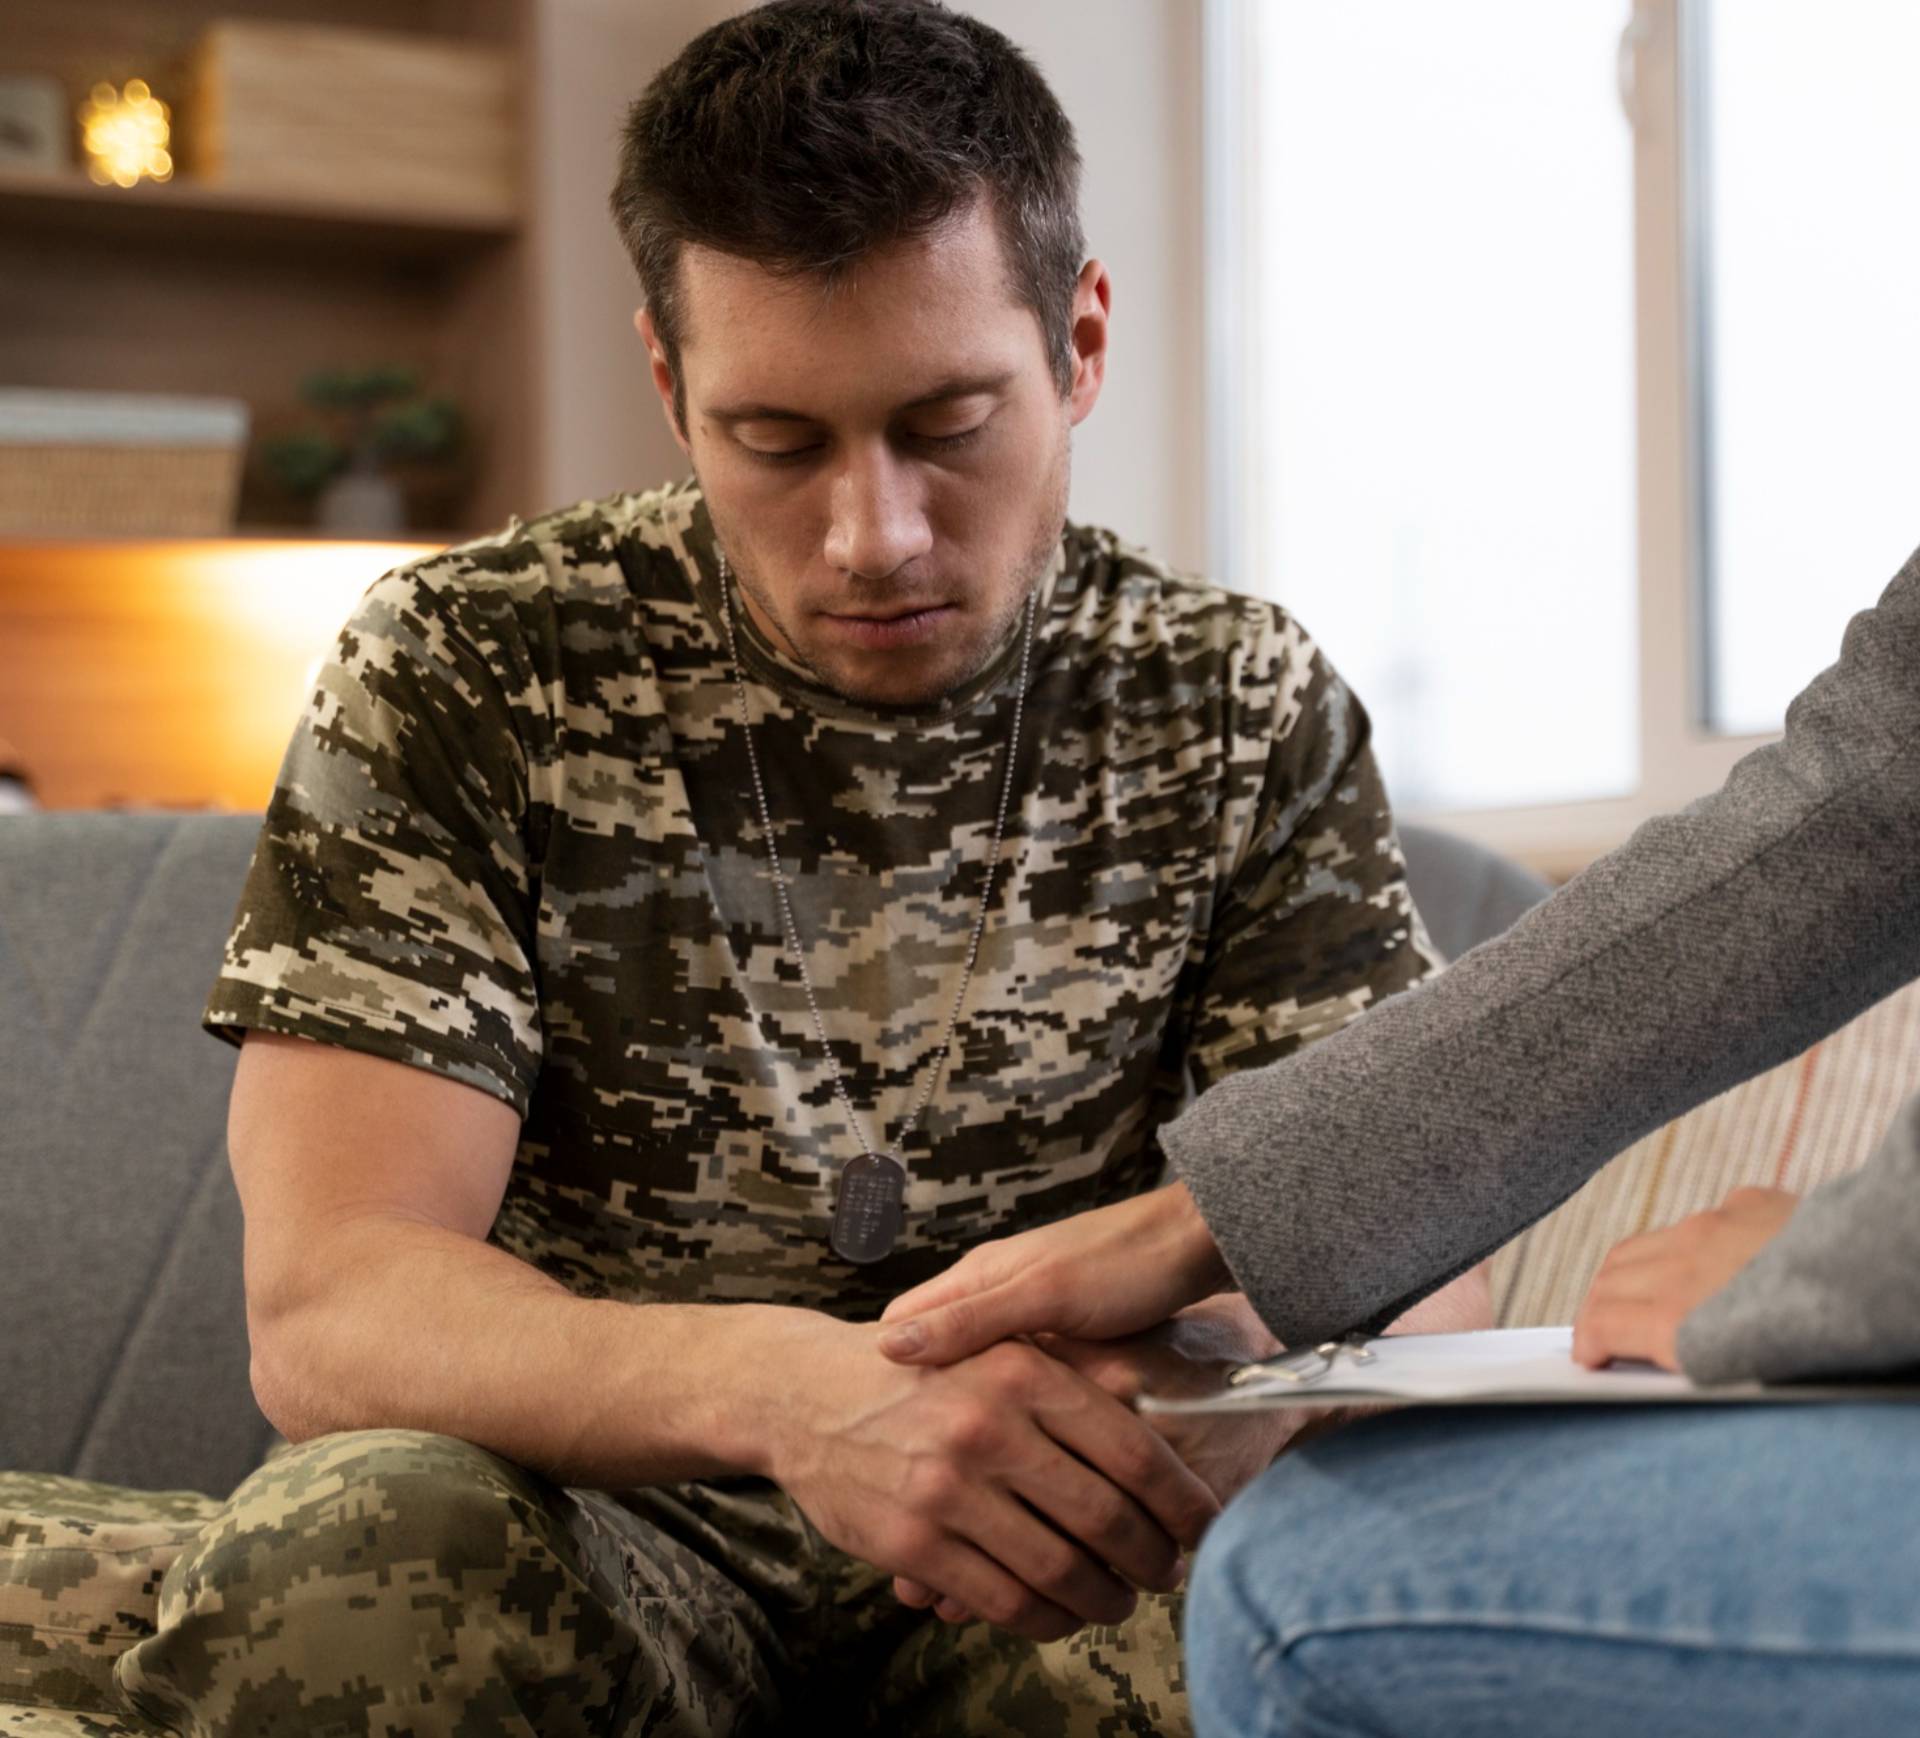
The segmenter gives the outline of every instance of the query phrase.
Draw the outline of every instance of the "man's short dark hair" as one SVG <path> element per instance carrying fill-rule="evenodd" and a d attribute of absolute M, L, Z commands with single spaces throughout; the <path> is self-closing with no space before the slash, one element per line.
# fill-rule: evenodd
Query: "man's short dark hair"
<path fill-rule="evenodd" d="M 1072 382 L 1071 308 L 1085 248 L 1077 205 L 1080 162 L 1070 122 L 1033 62 L 998 31 L 932 0 L 774 0 L 704 31 L 655 77 L 629 110 L 611 207 L 674 376 L 676 420 L 687 427 L 679 354 L 685 328 L 678 267 L 683 245 L 698 244 L 780 272 L 832 280 L 878 248 L 930 232 L 985 194 L 1000 237 L 1013 295 L 1038 316 L 1052 372 L 1063 397 Z"/>

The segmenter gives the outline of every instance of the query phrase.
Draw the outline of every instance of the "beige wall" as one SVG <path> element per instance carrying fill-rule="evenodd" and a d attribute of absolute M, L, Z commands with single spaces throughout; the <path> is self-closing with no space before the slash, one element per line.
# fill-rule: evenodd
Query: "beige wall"
<path fill-rule="evenodd" d="M 1026 46 L 1046 73 L 1076 126 L 1086 164 L 1084 209 L 1089 245 L 1114 274 L 1114 349 L 1107 389 L 1076 440 L 1073 514 L 1105 525 L 1187 567 L 1204 563 L 1199 0 L 962 0 L 962 6 Z M 541 0 L 539 69 L 534 114 L 540 226 L 534 247 L 544 386 L 536 412 L 543 435 L 543 506 L 657 481 L 684 470 L 651 395 L 630 320 L 638 291 L 605 212 L 620 115 L 648 77 L 696 31 L 737 8 L 724 0 Z"/>
<path fill-rule="evenodd" d="M 1076 440 L 1073 512 L 1080 519 L 1105 525 L 1180 565 L 1199 569 L 1205 562 L 1200 24 L 1201 0 L 962 0 L 961 8 L 1002 31 L 1033 54 L 1076 127 L 1085 167 L 1083 214 L 1090 251 L 1108 264 L 1114 283 L 1113 351 L 1107 388 Z"/>
<path fill-rule="evenodd" d="M 626 488 L 646 487 L 686 474 L 685 460 L 666 427 L 631 320 L 640 296 L 632 267 L 616 238 L 607 207 L 624 111 L 652 75 L 695 33 L 730 10 L 718 0 L 537 0 L 536 77 L 532 97 L 535 316 L 538 335 L 539 498 L 532 511 Z"/>

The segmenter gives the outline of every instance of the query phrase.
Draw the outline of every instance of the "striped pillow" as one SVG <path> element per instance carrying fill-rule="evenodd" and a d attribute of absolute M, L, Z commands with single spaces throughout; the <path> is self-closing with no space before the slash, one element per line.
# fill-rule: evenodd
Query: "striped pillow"
<path fill-rule="evenodd" d="M 1902 1102 L 1920 1088 L 1920 987 L 1917 980 L 1796 1058 L 1731 1090 L 1656 1131 L 1615 1158 L 1573 1196 L 1495 1255 L 1491 1275 L 1497 1322 L 1503 1326 L 1562 1324 L 1572 1321 L 1606 1253 L 1621 1239 L 1667 1225 L 1722 1201 L 1736 1187 L 1755 1185 L 1808 1193 L 1821 1182 L 1857 1168 L 1871 1156 Z"/>

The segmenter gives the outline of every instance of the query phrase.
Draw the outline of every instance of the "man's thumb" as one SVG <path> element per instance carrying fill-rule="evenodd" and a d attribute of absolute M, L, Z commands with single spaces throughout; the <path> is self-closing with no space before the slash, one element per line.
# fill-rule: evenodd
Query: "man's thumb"
<path fill-rule="evenodd" d="M 927 1332 L 923 1320 L 909 1319 L 885 1328 L 879 1338 L 878 1345 L 883 1355 L 900 1362 L 914 1361 L 927 1345 Z"/>
<path fill-rule="evenodd" d="M 1005 1336 L 994 1326 L 989 1309 L 981 1307 L 986 1299 L 962 1299 L 899 1319 L 884 1327 L 878 1342 L 882 1354 L 896 1362 L 933 1365 L 948 1364 L 978 1352 Z"/>

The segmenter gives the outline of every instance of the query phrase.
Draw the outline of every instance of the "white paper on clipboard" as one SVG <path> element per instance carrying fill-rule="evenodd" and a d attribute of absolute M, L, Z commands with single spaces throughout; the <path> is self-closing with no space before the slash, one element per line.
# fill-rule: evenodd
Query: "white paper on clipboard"
<path fill-rule="evenodd" d="M 1142 1412 L 1189 1413 L 1255 1411 L 1285 1408 L 1323 1409 L 1375 1402 L 1425 1405 L 1733 1402 L 1737 1401 L 1920 1400 L 1920 1384 L 1911 1381 L 1774 1385 L 1748 1383 L 1706 1388 L 1649 1364 L 1617 1364 L 1593 1371 L 1572 1362 L 1572 1327 L 1560 1326 L 1424 1335 L 1395 1335 L 1290 1353 L 1235 1372 L 1232 1384 L 1208 1396 L 1185 1398 L 1140 1397 Z"/>

